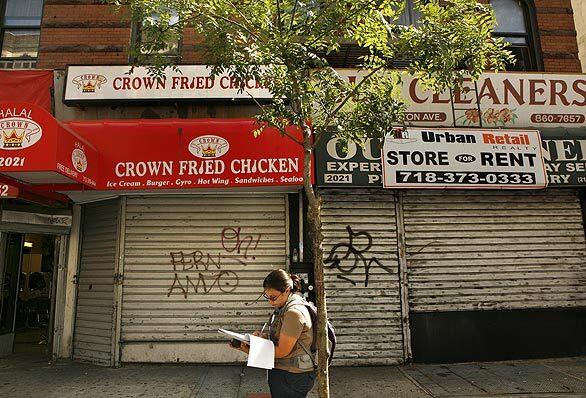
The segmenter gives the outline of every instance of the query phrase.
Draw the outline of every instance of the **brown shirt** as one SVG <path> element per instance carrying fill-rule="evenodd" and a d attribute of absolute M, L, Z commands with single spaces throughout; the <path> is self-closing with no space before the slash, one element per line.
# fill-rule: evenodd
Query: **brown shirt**
<path fill-rule="evenodd" d="M 292 294 L 290 299 L 285 306 L 285 311 L 276 321 L 274 325 L 275 329 L 275 335 L 279 336 L 281 333 L 294 338 L 298 340 L 289 354 L 285 358 L 292 358 L 307 354 L 300 344 L 301 342 L 307 350 L 310 351 L 313 338 L 313 334 L 311 318 L 309 313 L 305 306 L 301 305 L 302 299 L 297 294 Z M 279 363 L 279 359 L 275 360 L 275 368 L 285 370 L 294 373 L 304 372 L 308 369 L 302 370 L 287 363 L 283 364 Z M 293 302 L 299 302 L 300 304 L 294 306 Z"/>

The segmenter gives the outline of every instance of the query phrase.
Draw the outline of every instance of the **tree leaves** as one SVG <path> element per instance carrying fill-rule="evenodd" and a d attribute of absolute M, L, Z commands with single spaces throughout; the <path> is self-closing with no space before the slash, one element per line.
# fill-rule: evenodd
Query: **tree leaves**
<path fill-rule="evenodd" d="M 464 77 L 476 78 L 487 69 L 502 69 L 511 56 L 502 39 L 490 38 L 496 21 L 492 9 L 473 0 L 413 0 L 421 19 L 414 25 L 404 26 L 396 24 L 407 3 L 403 0 L 110 0 L 116 5 L 128 8 L 135 20 L 146 20 L 142 52 L 150 56 L 138 58 L 137 63 L 148 62 L 155 74 L 173 61 L 157 54 L 161 39 L 183 33 L 188 26 L 197 33 L 198 49 L 204 54 L 213 74 L 228 73 L 238 79 L 246 80 L 253 78 L 262 83 L 275 97 L 272 103 L 259 105 L 258 121 L 265 126 L 277 127 L 284 134 L 286 126 L 293 125 L 301 128 L 311 121 L 313 135 L 317 136 L 333 128 L 345 139 L 361 142 L 367 137 L 384 134 L 394 125 L 402 123 L 405 106 L 399 95 L 400 75 L 384 70 L 396 60 L 407 61 L 407 71 L 419 78 L 422 84 L 436 91 L 460 84 Z M 339 52 L 340 43 L 354 43 L 368 49 L 369 54 L 361 59 L 370 81 L 355 84 L 341 78 L 329 65 L 325 55 Z"/>

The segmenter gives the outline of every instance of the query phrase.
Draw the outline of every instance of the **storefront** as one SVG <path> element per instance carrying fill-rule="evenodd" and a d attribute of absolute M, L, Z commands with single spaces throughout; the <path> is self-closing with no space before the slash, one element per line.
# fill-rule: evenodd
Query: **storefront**
<path fill-rule="evenodd" d="M 348 338 L 341 341 L 339 350 L 349 363 L 383 363 L 387 361 L 446 362 L 581 354 L 586 346 L 584 339 L 585 276 L 586 252 L 580 178 L 584 166 L 581 142 L 575 137 L 561 136 L 553 143 L 548 126 L 578 127 L 584 118 L 582 98 L 564 90 L 564 101 L 552 96 L 537 98 L 547 90 L 528 91 L 529 83 L 543 87 L 583 87 L 583 76 L 509 75 L 505 77 L 480 79 L 478 103 L 460 94 L 454 97 L 459 103 L 450 105 L 450 96 L 426 94 L 408 82 L 404 94 L 412 101 L 407 110 L 409 124 L 429 126 L 426 130 L 439 133 L 425 139 L 433 149 L 453 144 L 461 149 L 458 171 L 475 171 L 474 176 L 439 173 L 433 168 L 445 161 L 435 150 L 422 151 L 413 158 L 413 145 L 423 137 L 406 136 L 394 143 L 397 151 L 389 166 L 393 172 L 404 170 L 404 180 L 382 190 L 381 143 L 367 140 L 364 148 L 351 144 L 345 153 L 335 137 L 323 141 L 316 153 L 316 182 L 324 199 L 323 210 L 325 260 L 329 285 L 328 300 L 335 302 L 338 290 L 352 288 L 363 294 L 372 286 L 380 296 L 379 308 L 393 308 L 396 321 L 385 325 L 381 316 L 361 302 L 355 316 L 363 330 L 347 328 Z M 489 171 L 472 168 L 472 158 L 481 159 L 466 149 L 467 130 L 431 127 L 457 125 L 459 110 L 469 129 L 501 136 L 488 151 L 511 152 L 484 158 Z M 398 349 L 387 349 L 379 358 L 353 359 L 350 352 L 354 343 L 371 330 L 392 335 Z M 534 126 L 543 131 L 541 145 L 533 139 L 528 143 L 509 139 L 523 127 Z M 544 157 L 549 185 L 545 190 L 543 169 L 539 186 L 533 172 L 523 169 L 521 164 Z M 497 106 L 514 110 L 515 117 L 495 121 L 500 130 L 472 127 L 476 123 L 491 121 L 490 114 L 502 113 Z M 523 152 L 529 146 L 542 152 L 524 158 L 509 153 Z M 469 185 L 456 187 L 451 183 L 461 177 Z M 505 129 L 508 124 L 514 127 L 507 142 Z M 329 315 L 335 324 L 338 314 L 332 310 Z M 511 94 L 513 86 L 521 88 L 515 97 Z M 499 166 L 512 166 L 505 173 Z M 344 328 L 343 312 L 338 322 Z M 500 182 L 518 186 L 504 186 Z"/>
<path fill-rule="evenodd" d="M 0 171 L 11 184 L 6 192 L 13 194 L 19 190 L 46 192 L 79 203 L 68 210 L 69 251 L 62 255 L 70 266 L 64 273 L 63 312 L 69 310 L 70 320 L 62 319 L 61 336 L 66 342 L 58 350 L 62 355 L 103 365 L 116 365 L 122 362 L 231 362 L 243 360 L 238 353 L 227 348 L 217 329 L 252 330 L 261 326 L 271 311 L 265 301 L 256 301 L 262 291 L 262 280 L 271 269 L 290 266 L 288 242 L 290 219 L 299 220 L 299 214 L 289 215 L 289 196 L 297 196 L 303 180 L 303 150 L 294 141 L 269 128 L 255 138 L 255 123 L 252 119 L 144 120 L 118 120 L 80 121 L 61 124 L 41 108 L 29 104 L 7 103 L 2 105 L 3 149 L 14 152 L 9 165 L 5 159 Z M 10 278 L 10 288 L 18 285 Z"/>
<path fill-rule="evenodd" d="M 103 188 L 120 198 L 84 205 L 77 317 L 73 351 L 74 358 L 104 363 L 119 360 L 123 362 L 232 362 L 239 359 L 237 352 L 221 349 L 226 346 L 216 329 L 254 330 L 262 325 L 269 311 L 266 303 L 254 302 L 262 291 L 262 280 L 271 269 L 288 266 L 288 192 L 297 192 L 302 179 L 302 151 L 299 145 L 269 129 L 257 138 L 253 137 L 254 124 L 253 120 L 194 120 L 71 122 L 67 125 L 94 143 L 102 155 L 101 171 Z M 79 201 L 84 194 L 71 194 Z"/>
<path fill-rule="evenodd" d="M 0 189 L 1 205 L 0 228 L 0 336 L 0 355 L 8 355 L 12 353 L 33 354 L 49 358 L 58 356 L 63 332 L 62 326 L 67 274 L 67 250 L 72 221 L 72 210 L 67 196 L 55 192 L 56 186 L 91 186 L 94 181 L 96 169 L 87 166 L 87 160 L 95 161 L 95 152 L 88 143 L 54 120 L 46 109 L 51 104 L 48 87 L 46 93 L 42 90 L 43 82 L 52 81 L 51 72 L 16 72 L 14 78 L 9 83 L 19 87 L 23 96 L 37 104 L 0 101 Z M 28 96 L 21 81 L 37 82 L 33 95 Z M 83 159 L 76 155 L 79 151 L 84 154 L 86 174 L 76 171 L 79 164 L 73 161 Z M 2 84 L 8 84 L 7 80 L 3 74 Z M 38 81 L 32 75 L 37 75 Z"/>

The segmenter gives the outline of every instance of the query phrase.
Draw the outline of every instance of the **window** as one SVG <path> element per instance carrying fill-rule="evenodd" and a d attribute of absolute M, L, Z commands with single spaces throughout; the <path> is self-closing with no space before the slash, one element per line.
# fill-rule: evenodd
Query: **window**
<path fill-rule="evenodd" d="M 38 53 L 41 23 L 43 7 L 43 0 L 0 0 L 0 41 L 1 45 L 0 60 L 0 67 L 12 68 L 17 67 L 34 67 Z"/>
<path fill-rule="evenodd" d="M 153 47 L 152 43 L 160 43 L 160 36 L 163 30 L 147 30 L 143 27 L 156 25 L 160 22 L 161 18 L 159 14 L 152 14 L 151 17 L 135 24 L 135 31 L 134 35 L 136 43 L 139 45 L 138 50 L 141 55 L 158 54 L 169 57 L 178 57 L 180 53 L 181 39 L 181 35 L 176 34 L 166 35 L 161 36 L 165 39 L 162 47 Z M 179 19 L 177 15 L 177 11 L 170 11 L 169 26 L 171 33 L 174 26 L 178 23 Z"/>
<path fill-rule="evenodd" d="M 413 0 L 405 0 L 405 8 L 403 12 L 396 22 L 399 25 L 409 26 L 410 25 L 417 25 L 417 22 L 422 14 L 414 8 Z"/>
<path fill-rule="evenodd" d="M 515 71 L 535 71 L 539 69 L 538 65 L 537 52 L 533 30 L 534 24 L 531 23 L 531 19 L 530 10 L 527 3 L 523 0 L 491 0 L 490 3 L 495 11 L 497 22 L 495 29 L 494 35 L 498 37 L 502 37 L 510 44 L 509 48 L 515 56 L 516 60 L 514 64 L 508 65 L 507 69 Z"/>

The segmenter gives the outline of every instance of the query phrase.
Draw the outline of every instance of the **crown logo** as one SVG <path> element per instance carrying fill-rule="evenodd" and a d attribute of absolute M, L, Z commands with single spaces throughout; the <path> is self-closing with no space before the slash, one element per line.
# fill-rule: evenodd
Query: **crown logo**
<path fill-rule="evenodd" d="M 82 170 L 83 172 L 83 164 L 81 160 L 82 159 L 78 159 L 75 165 L 77 170 L 81 172 Z"/>
<path fill-rule="evenodd" d="M 80 90 L 84 93 L 95 93 L 103 85 L 108 81 L 104 76 L 95 74 L 85 74 L 83 75 L 77 76 L 72 79 L 72 83 L 76 85 L 77 89 Z"/>
<path fill-rule="evenodd" d="M 6 131 L 3 131 L 3 142 L 4 142 L 3 146 L 6 148 L 17 148 L 22 147 L 22 145 L 24 137 L 24 132 L 22 132 L 19 136 L 15 129 L 14 128 L 8 135 Z"/>
<path fill-rule="evenodd" d="M 203 149 L 202 152 L 202 156 L 205 157 L 215 157 L 216 155 L 216 149 L 211 147 L 208 143 L 208 147 Z"/>
<path fill-rule="evenodd" d="M 91 93 L 95 92 L 96 88 L 96 85 L 91 82 L 87 82 L 89 83 L 84 84 L 82 88 L 82 92 L 86 93 L 93 92 Z"/>

